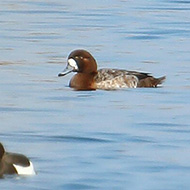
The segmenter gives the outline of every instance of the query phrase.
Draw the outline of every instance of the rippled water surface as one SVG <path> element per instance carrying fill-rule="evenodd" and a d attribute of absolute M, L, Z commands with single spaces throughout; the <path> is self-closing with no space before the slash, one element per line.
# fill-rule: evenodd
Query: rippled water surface
<path fill-rule="evenodd" d="M 39 189 L 66 189 L 70 190 L 83 189 L 134 189 L 159 190 L 190 189 L 190 183 L 190 71 L 190 0 L 137 0 L 73 1 L 50 0 L 46 1 L 34 0 L 7 0 L 0 2 L 0 121 L 0 140 L 5 146 L 8 151 L 23 153 L 30 157 L 33 162 L 38 174 L 32 177 L 6 177 L 0 181 L 0 189 L 19 190 L 24 188 L 28 190 Z M 67 86 L 72 74 L 58 79 L 57 74 L 65 68 L 67 55 L 74 49 L 84 48 L 91 52 L 97 60 L 99 67 L 122 68 L 150 72 L 157 76 L 167 75 L 167 79 L 162 88 L 150 89 L 130 89 L 114 91 L 74 91 Z"/>

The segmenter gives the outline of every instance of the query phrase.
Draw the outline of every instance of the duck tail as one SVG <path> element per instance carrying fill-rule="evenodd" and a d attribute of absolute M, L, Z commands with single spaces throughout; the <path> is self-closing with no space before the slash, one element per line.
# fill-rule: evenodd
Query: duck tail
<path fill-rule="evenodd" d="M 156 81 L 156 86 L 163 83 L 166 79 L 166 76 L 162 76 L 164 77 L 157 78 Z"/>
<path fill-rule="evenodd" d="M 157 87 L 157 85 L 162 84 L 166 78 L 165 76 L 158 78 L 154 78 L 153 76 L 149 76 L 143 79 L 139 80 L 138 87 L 148 87 L 146 88 L 153 87 Z"/>

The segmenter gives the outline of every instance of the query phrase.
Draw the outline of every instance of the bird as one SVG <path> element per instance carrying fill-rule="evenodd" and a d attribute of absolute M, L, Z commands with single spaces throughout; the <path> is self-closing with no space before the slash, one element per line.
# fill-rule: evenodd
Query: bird
<path fill-rule="evenodd" d="M 12 174 L 23 175 L 35 175 L 36 173 L 34 169 L 33 164 L 26 156 L 18 153 L 14 153 L 6 152 L 2 143 L 0 143 L 0 175 L 1 179 L 4 175 Z"/>
<path fill-rule="evenodd" d="M 71 79 L 69 85 L 72 88 L 76 90 L 94 90 L 98 89 L 105 90 L 113 90 L 125 88 L 138 88 L 146 87 L 144 88 L 156 87 L 164 82 L 164 80 L 167 78 L 164 76 L 157 78 L 154 77 L 148 73 L 141 72 L 135 71 L 130 71 L 122 69 L 115 69 L 105 68 L 97 70 L 97 64 L 95 58 L 91 54 L 91 53 L 86 50 L 82 49 L 78 49 L 71 52 L 68 57 L 67 62 L 67 66 L 63 71 L 58 74 L 59 77 L 64 76 L 72 72 L 76 73 Z"/>

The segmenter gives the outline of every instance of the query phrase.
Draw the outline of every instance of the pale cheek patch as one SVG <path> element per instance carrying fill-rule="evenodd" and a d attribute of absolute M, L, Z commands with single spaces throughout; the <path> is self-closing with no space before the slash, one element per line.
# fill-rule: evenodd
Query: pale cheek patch
<path fill-rule="evenodd" d="M 71 58 L 69 59 L 68 60 L 68 65 L 75 69 L 76 70 L 78 70 L 78 66 L 75 60 Z"/>
<path fill-rule="evenodd" d="M 36 174 L 34 170 L 34 168 L 32 162 L 29 163 L 31 164 L 27 167 L 24 167 L 19 165 L 13 164 L 13 165 L 15 168 L 19 176 L 20 175 L 35 175 Z"/>

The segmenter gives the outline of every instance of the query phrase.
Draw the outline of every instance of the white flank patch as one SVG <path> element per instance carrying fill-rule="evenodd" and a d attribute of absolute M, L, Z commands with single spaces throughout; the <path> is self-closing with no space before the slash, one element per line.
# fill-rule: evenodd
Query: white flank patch
<path fill-rule="evenodd" d="M 76 70 L 78 70 L 78 66 L 75 60 L 71 58 L 69 59 L 68 60 L 68 65 L 75 69 Z"/>
<path fill-rule="evenodd" d="M 16 170 L 19 175 L 35 175 L 36 174 L 34 170 L 34 168 L 32 162 L 29 163 L 31 164 L 27 167 L 24 167 L 19 165 L 13 164 L 13 166 L 14 166 Z"/>

